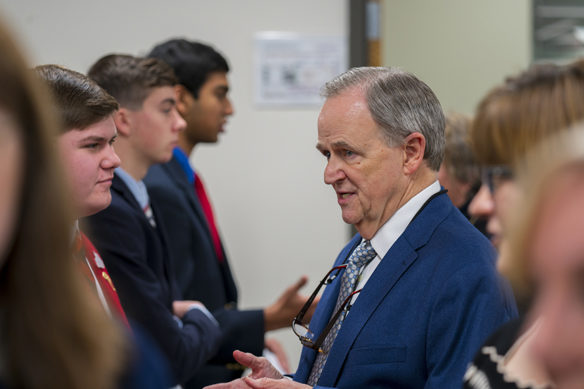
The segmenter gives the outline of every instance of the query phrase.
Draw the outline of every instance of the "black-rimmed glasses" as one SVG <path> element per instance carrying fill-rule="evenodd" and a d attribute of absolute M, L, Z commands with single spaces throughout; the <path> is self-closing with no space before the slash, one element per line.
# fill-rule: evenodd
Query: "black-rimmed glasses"
<path fill-rule="evenodd" d="M 492 194 L 499 188 L 502 183 L 513 179 L 514 175 L 510 167 L 503 165 L 498 165 L 494 166 L 488 166 L 482 169 L 482 182 L 486 184 Z"/>
<path fill-rule="evenodd" d="M 306 313 L 321 289 L 325 285 L 329 285 L 340 273 L 344 269 L 348 266 L 344 264 L 332 268 L 323 278 L 315 290 L 292 322 L 292 327 L 293 331 L 299 339 L 303 346 L 316 350 L 321 353 L 325 353 L 329 350 L 324 350 L 321 346 L 332 328 L 341 314 L 346 315 L 352 305 L 349 303 L 354 296 L 362 290 L 360 289 L 352 292 L 344 301 L 331 318 L 326 326 L 323 330 L 318 338 L 314 341 L 314 335 L 310 330 L 308 325 L 303 320 Z"/>

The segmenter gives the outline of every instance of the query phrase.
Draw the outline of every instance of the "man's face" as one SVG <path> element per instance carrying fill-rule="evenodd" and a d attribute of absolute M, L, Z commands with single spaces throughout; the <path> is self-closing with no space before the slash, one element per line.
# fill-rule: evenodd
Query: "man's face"
<path fill-rule="evenodd" d="M 213 143 L 217 142 L 219 133 L 224 132 L 224 128 L 228 117 L 234 113 L 232 104 L 228 96 L 229 86 L 225 72 L 215 72 L 210 74 L 205 82 L 200 88 L 198 98 L 196 98 L 190 93 L 185 93 L 184 104 L 181 108 L 181 113 L 187 123 L 187 129 L 184 134 L 187 139 L 189 144 L 194 145 L 201 143 Z"/>
<path fill-rule="evenodd" d="M 536 296 L 533 311 L 534 316 L 542 320 L 535 342 L 535 354 L 559 388 L 581 388 L 584 381 L 584 242 L 581 235 L 584 230 L 584 183 L 581 176 L 571 173 L 566 177 L 562 177 L 549 188 L 553 193 L 540 208 L 529 252 L 530 263 L 528 268 L 536 282 Z"/>
<path fill-rule="evenodd" d="M 116 128 L 112 117 L 108 116 L 107 118 L 82 130 L 73 129 L 61 135 L 58 141 L 60 153 L 69 184 L 74 205 L 79 217 L 87 216 L 98 212 L 106 208 L 111 202 L 110 189 L 115 168 L 120 165 L 120 160 L 113 148 L 113 143 L 116 137 Z"/>
<path fill-rule="evenodd" d="M 325 183 L 331 185 L 337 194 L 337 201 L 341 208 L 343 220 L 347 223 L 353 224 L 365 239 L 370 239 L 375 233 L 393 214 L 400 207 L 400 199 L 405 190 L 406 180 L 402 169 L 404 156 L 402 147 L 389 147 L 376 123 L 372 119 L 363 93 L 357 89 L 349 89 L 341 94 L 327 99 L 321 111 L 318 121 L 318 140 L 317 149 L 328 159 L 324 174 Z"/>
<path fill-rule="evenodd" d="M 144 101 L 140 110 L 135 111 L 127 110 L 130 122 L 131 130 L 131 134 L 129 140 L 142 159 L 149 165 L 168 162 L 171 158 L 173 149 L 178 143 L 178 135 L 180 131 L 184 130 L 186 124 L 176 109 L 176 101 L 174 88 L 170 86 L 154 87 Z"/>

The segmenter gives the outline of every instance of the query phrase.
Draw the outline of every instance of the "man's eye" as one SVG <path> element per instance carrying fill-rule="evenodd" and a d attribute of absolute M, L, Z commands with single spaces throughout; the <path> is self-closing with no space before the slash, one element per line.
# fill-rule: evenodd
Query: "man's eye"
<path fill-rule="evenodd" d="M 90 149 L 95 149 L 99 147 L 99 143 L 89 143 L 82 147 Z"/>
<path fill-rule="evenodd" d="M 328 160 L 330 157 L 330 152 L 326 151 L 323 151 L 322 153 L 324 157 Z"/>
<path fill-rule="evenodd" d="M 347 157 L 352 157 L 354 154 L 354 152 L 350 150 L 344 150 L 344 155 Z"/>

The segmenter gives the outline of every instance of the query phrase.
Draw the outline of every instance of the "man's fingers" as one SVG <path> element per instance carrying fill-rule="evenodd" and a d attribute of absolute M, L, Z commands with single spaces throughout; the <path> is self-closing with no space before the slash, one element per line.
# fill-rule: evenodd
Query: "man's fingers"
<path fill-rule="evenodd" d="M 246 353 L 238 350 L 234 350 L 233 355 L 234 359 L 239 363 L 244 366 L 252 369 L 259 367 L 258 365 L 259 361 L 258 362 L 259 358 L 250 353 Z"/>
<path fill-rule="evenodd" d="M 250 388 L 255 389 L 261 389 L 266 387 L 264 384 L 266 380 L 262 379 L 253 379 L 249 377 L 244 377 L 243 380 Z"/>
<path fill-rule="evenodd" d="M 305 276 L 300 277 L 300 279 L 289 288 L 289 291 L 296 293 L 297 292 L 307 283 L 308 279 L 308 277 L 304 275 Z"/>

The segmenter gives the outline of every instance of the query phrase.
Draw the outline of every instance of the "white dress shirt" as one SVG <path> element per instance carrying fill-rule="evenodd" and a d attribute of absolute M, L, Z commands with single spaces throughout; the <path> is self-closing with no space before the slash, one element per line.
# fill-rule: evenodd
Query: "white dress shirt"
<path fill-rule="evenodd" d="M 362 289 L 365 285 L 383 258 L 387 253 L 395 242 L 403 233 L 409 224 L 417 213 L 430 197 L 442 190 L 437 179 L 436 181 L 424 189 L 413 197 L 405 204 L 395 212 L 393 216 L 380 228 L 371 240 L 371 244 L 377 255 L 362 271 L 357 285 L 356 290 Z M 353 304 L 359 294 L 355 294 L 352 302 Z"/>

